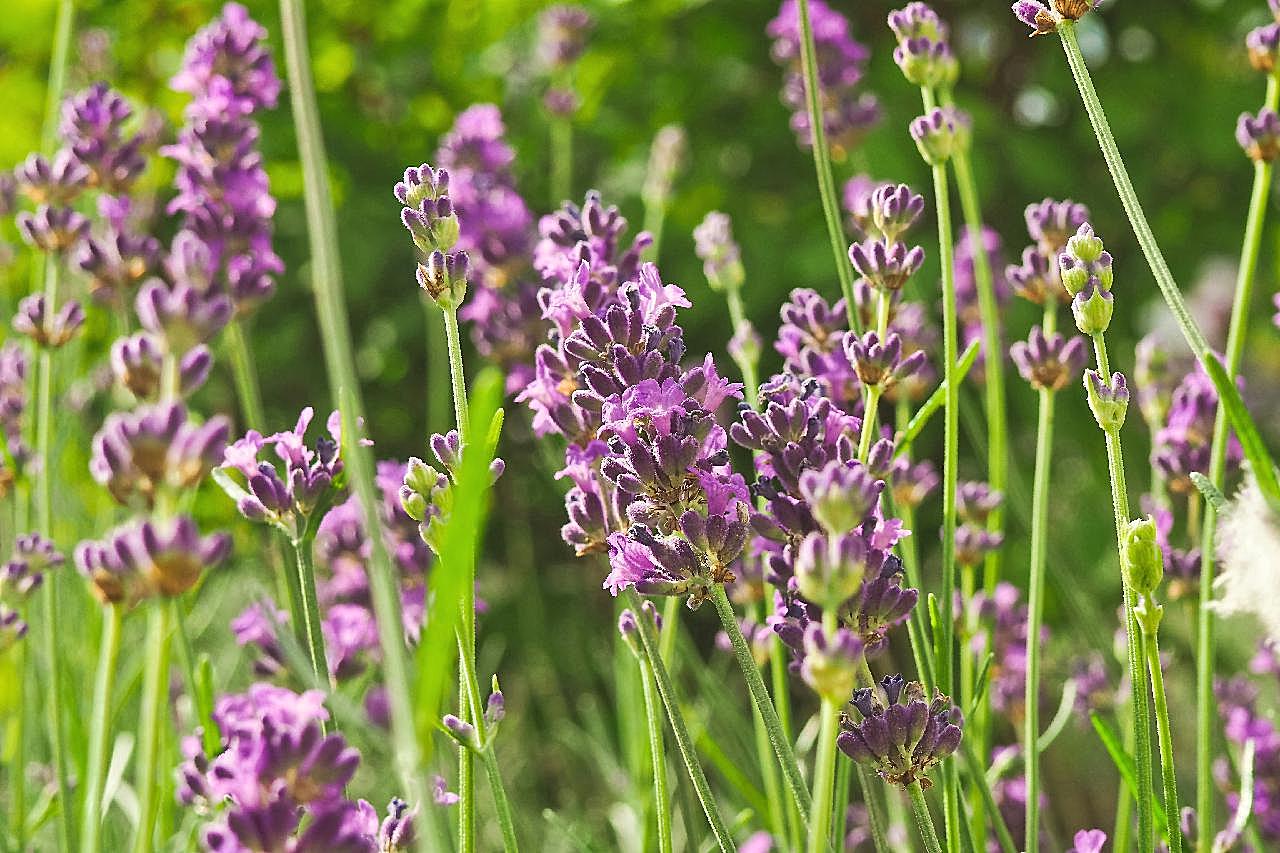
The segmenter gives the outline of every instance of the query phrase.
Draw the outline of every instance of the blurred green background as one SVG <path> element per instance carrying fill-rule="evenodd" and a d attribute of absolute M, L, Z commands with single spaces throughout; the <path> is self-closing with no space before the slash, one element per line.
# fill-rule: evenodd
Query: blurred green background
<path fill-rule="evenodd" d="M 668 122 L 686 127 L 690 156 L 671 203 L 660 262 L 665 278 L 685 286 L 695 305 L 682 316 L 692 352 L 721 352 L 730 332 L 723 304 L 705 286 L 689 233 L 709 209 L 732 213 L 748 274 L 746 308 L 767 341 L 776 329 L 778 305 L 793 286 L 838 293 L 809 155 L 794 143 L 764 28 L 778 10 L 773 2 L 587 2 L 598 22 L 576 76 L 583 104 L 575 126 L 575 193 L 596 186 L 639 227 L 640 192 L 652 134 Z M 428 160 L 458 111 L 480 100 L 501 104 L 516 151 L 518 184 L 536 212 L 548 211 L 548 130 L 532 46 L 540 3 L 328 0 L 310 4 L 311 50 L 337 198 L 346 283 L 373 434 L 382 457 L 421 454 L 427 431 L 428 376 L 424 315 L 392 187 L 405 166 Z M 555 534 L 563 511 L 540 454 L 530 452 L 521 415 L 510 418 L 505 444 L 509 473 L 499 491 L 480 587 L 492 610 L 481 622 L 482 670 L 501 672 L 511 714 L 502 757 L 522 822 L 550 849 L 613 845 L 626 828 L 627 773 L 600 758 L 615 751 L 611 692 L 613 610 L 595 566 L 574 564 Z M 1193 298 L 1212 341 L 1222 342 L 1252 170 L 1232 138 L 1236 115 L 1259 107 L 1265 82 L 1246 63 L 1243 34 L 1269 17 L 1263 0 L 1195 0 L 1183 3 L 1114 3 L 1081 24 L 1081 41 L 1135 183 L 1176 277 Z M 956 97 L 974 116 L 974 158 L 988 222 L 1000 232 L 1010 261 L 1026 242 L 1022 208 L 1047 195 L 1085 201 L 1116 262 L 1116 318 L 1109 338 L 1117 368 L 1131 371 L 1134 341 L 1167 319 L 1113 190 L 1056 39 L 1028 40 L 1002 0 L 934 4 L 951 25 L 963 72 Z M 1080 394 L 1070 393 L 1059 408 L 1048 618 L 1059 678 L 1070 655 L 1110 645 L 1117 593 L 1102 441 Z M 300 172 L 286 97 L 278 110 L 261 117 L 266 164 L 279 205 L 276 246 L 287 266 L 276 297 L 255 316 L 251 333 L 271 422 L 288 426 L 302 405 L 329 408 L 307 275 Z M 217 12 L 219 3 L 176 0 L 79 2 L 71 86 L 106 78 L 138 104 L 153 104 L 175 125 L 187 98 L 166 88 L 187 38 Z M 858 168 L 925 190 L 928 175 L 904 129 L 921 104 L 892 62 L 887 3 L 836 0 L 873 54 L 865 86 L 881 100 L 886 118 L 837 173 L 842 182 Z M 18 162 L 38 144 L 54 9 L 51 0 L 10 0 L 0 18 L 1 167 Z M 1113 791 L 1072 786 L 1087 761 L 1112 778 L 1093 736 L 1079 725 L 1045 757 L 1055 830 L 1110 823 Z M 1264 427 L 1276 438 L 1280 344 L 1270 320 L 1280 229 L 1272 224 L 1265 245 L 1246 375 Z M 685 670 L 690 695 L 704 681 L 699 721 L 726 741 L 726 760 L 752 770 L 744 704 L 714 675 L 730 665 L 710 649 L 710 617 L 688 620 L 710 667 Z M 1007 579 L 1024 584 L 1035 397 L 1016 375 L 1010 378 L 1014 460 Z M 260 568 L 243 558 L 210 584 L 203 642 L 226 652 L 217 659 L 221 684 L 241 688 L 249 673 L 223 626 L 248 601 L 238 582 Z M 100 421 L 99 402 L 59 432 L 58 470 L 82 483 L 88 436 Z M 1168 630 L 1174 708 L 1190 708 L 1186 613 L 1174 612 Z M 88 485 L 62 490 L 63 523 L 84 532 L 84 519 L 107 519 L 105 499 Z M 1135 411 L 1125 432 L 1132 488 L 1146 481 L 1149 439 Z M 982 476 L 978 396 L 971 386 L 961 477 Z M 929 225 L 916 230 L 930 258 L 907 295 L 937 300 L 937 248 Z M 230 379 L 220 368 L 197 404 L 206 411 L 236 411 Z M 1254 626 L 1232 623 L 1222 632 L 1232 669 L 1250 652 Z M 1015 301 L 1007 309 L 1006 341 L 1026 335 L 1038 309 Z M 936 574 L 936 506 L 927 503 L 917 535 Z M 250 12 L 267 27 L 279 57 L 279 20 L 275 4 L 248 0 Z M 26 256 L 21 251 L 3 279 L 9 299 L 26 291 Z M 225 500 L 206 495 L 206 514 L 229 521 Z M 163 194 L 171 174 L 153 165 L 147 182 Z M 1175 734 L 1190 744 L 1190 712 L 1175 719 Z M 925 434 L 921 455 L 938 449 L 939 424 Z M 103 351 L 90 345 L 80 352 L 87 371 Z M 366 766 L 378 767 L 380 744 L 367 743 Z M 366 770 L 373 791 L 386 782 Z"/>

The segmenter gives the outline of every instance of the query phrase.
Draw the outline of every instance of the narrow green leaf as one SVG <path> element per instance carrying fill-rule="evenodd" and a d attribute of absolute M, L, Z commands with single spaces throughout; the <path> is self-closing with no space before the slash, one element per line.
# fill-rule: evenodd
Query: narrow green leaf
<path fill-rule="evenodd" d="M 1107 721 L 1096 712 L 1091 712 L 1090 719 L 1095 730 L 1120 774 L 1131 795 L 1137 798 L 1137 769 L 1133 758 L 1124 748 L 1118 736 Z M 1156 826 L 1163 828 L 1166 824 L 1165 814 L 1161 803 L 1153 799 Z"/>
<path fill-rule="evenodd" d="M 1230 379 L 1215 353 L 1207 351 L 1202 354 L 1201 360 L 1218 392 L 1221 403 L 1227 414 L 1228 418 L 1240 441 L 1246 458 L 1249 462 L 1261 490 L 1273 506 L 1280 505 L 1280 483 L 1277 479 L 1274 462 L 1261 437 L 1254 421 L 1247 409 L 1234 382 Z"/>
<path fill-rule="evenodd" d="M 430 735 L 440 715 L 440 707 L 447 685 L 453 678 L 456 628 L 465 586 L 473 572 L 477 548 L 486 517 L 491 483 L 490 465 L 493 461 L 503 422 L 503 411 L 499 408 L 504 380 L 498 371 L 490 369 L 481 373 L 475 381 L 470 402 L 472 424 L 488 424 L 484 441 L 464 446 L 454 487 L 451 514 L 441 527 L 438 558 L 429 577 L 428 615 L 416 656 L 418 674 L 415 701 L 415 723 L 425 750 L 432 741 Z"/>

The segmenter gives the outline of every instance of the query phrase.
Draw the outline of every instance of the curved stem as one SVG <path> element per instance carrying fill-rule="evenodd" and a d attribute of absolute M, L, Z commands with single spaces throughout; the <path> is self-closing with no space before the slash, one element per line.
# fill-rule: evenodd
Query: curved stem
<path fill-rule="evenodd" d="M 1216 509 L 1211 505 L 1206 505 L 1202 530 L 1200 595 L 1197 646 L 1197 801 L 1197 849 L 1206 850 L 1212 845 L 1216 787 L 1213 775 L 1214 751 L 1214 734 L 1219 723 L 1213 689 L 1215 676 L 1215 615 L 1211 607 L 1215 569 Z M 1224 361 L 1224 367 L 1229 378 L 1234 380 L 1241 366 L 1266 213 L 1271 189 L 1273 166 L 1268 160 L 1257 160 L 1254 165 L 1254 178 L 1240 257 Z M 1228 425 L 1225 410 L 1219 406 L 1215 421 L 1208 475 L 1211 482 L 1221 490 L 1224 486 L 1228 441 Z M 1275 110 L 1280 99 L 1280 79 L 1269 74 L 1264 107 Z"/>
<path fill-rule="evenodd" d="M 1168 708 L 1158 647 L 1158 629 L 1153 626 L 1148 630 L 1143 629 L 1143 638 L 1158 734 L 1168 841 L 1170 853 L 1182 853 L 1182 841 L 1173 748 Z"/>
<path fill-rule="evenodd" d="M 141 712 L 139 718 L 139 773 L 137 791 L 139 802 L 139 816 L 133 848 L 136 853 L 147 853 L 155 849 L 154 836 L 158 810 L 162 793 L 160 759 L 161 744 L 163 740 L 161 729 L 168 704 L 170 638 L 171 640 L 170 609 L 168 602 L 154 598 L 150 603 Z"/>
<path fill-rule="evenodd" d="M 80 840 L 82 853 L 97 853 L 100 849 L 100 831 L 105 811 L 102 800 L 108 743 L 110 739 L 110 718 L 122 619 L 120 609 L 115 606 L 108 606 L 103 615 L 103 629 L 93 699 L 93 718 L 91 723 Z"/>
<path fill-rule="evenodd" d="M 662 730 L 660 704 L 652 669 L 647 660 L 641 660 L 642 683 L 653 776 L 653 791 L 659 853 L 671 853 L 672 849 L 670 809 L 667 781 L 665 746 Z"/>
<path fill-rule="evenodd" d="M 343 410 L 343 457 L 368 530 L 378 530 L 381 500 L 374 483 L 374 465 L 370 449 L 360 443 L 358 434 L 364 413 L 352 349 L 350 328 L 343 296 L 342 272 L 336 219 L 307 48 L 305 14 L 302 0 L 280 0 L 284 54 L 304 182 L 304 201 L 312 263 L 313 288 L 332 399 Z M 389 699 L 394 762 L 406 801 L 424 802 L 421 780 L 421 753 L 415 732 L 401 619 L 397 575 L 381 536 L 372 536 L 369 579 L 383 657 L 383 673 Z"/>
<path fill-rule="evenodd" d="M 918 829 L 928 853 L 942 853 L 942 848 L 939 842 L 922 788 L 919 781 L 913 781 L 908 789 Z"/>
<path fill-rule="evenodd" d="M 699 762 L 695 748 L 667 670 L 658 651 L 658 644 L 651 621 L 645 618 L 638 618 L 640 644 L 651 668 L 671 726 L 674 737 L 701 806 L 707 818 L 713 834 L 722 853 L 732 853 L 735 849 L 731 836 L 724 822 L 708 782 Z M 642 601 L 633 588 L 625 591 L 627 605 L 638 614 L 643 614 Z"/>
<path fill-rule="evenodd" d="M 1033 496 L 1027 636 L 1032 639 L 1040 636 L 1043 608 L 1044 580 L 1047 558 L 1049 487 L 1051 465 L 1055 391 L 1042 388 L 1039 392 L 1039 410 Z M 1025 811 L 1025 846 L 1034 846 L 1039 836 L 1040 755 L 1039 732 L 1040 643 L 1031 640 L 1027 647 L 1027 672 L 1025 685 L 1023 746 L 1025 754 L 1027 796 Z"/>
<path fill-rule="evenodd" d="M 1136 800 L 1139 822 L 1139 847 L 1143 850 L 1151 849 L 1154 839 L 1152 756 L 1150 737 L 1150 713 L 1147 671 L 1142 661 L 1140 628 L 1133 611 L 1138 599 L 1121 572 L 1125 620 L 1127 664 L 1132 686 L 1131 695 L 1136 770 L 1138 793 Z M 1105 430 L 1105 436 L 1118 556 L 1122 560 L 1121 545 L 1130 516 L 1127 487 L 1119 430 Z M 1093 337 L 1096 363 L 1101 375 L 1110 377 L 1111 373 L 1104 335 L 1098 334 Z"/>
<path fill-rule="evenodd" d="M 833 802 L 836 741 L 839 729 L 839 703 L 824 697 L 821 706 L 821 727 L 815 755 L 816 764 L 813 783 L 813 809 L 809 829 L 807 849 L 810 853 L 818 853 L 827 849 Z"/>
<path fill-rule="evenodd" d="M 737 661 L 746 681 L 757 710 L 765 724 L 770 740 L 802 822 L 808 823 L 811 806 L 811 799 L 804 785 L 792 747 L 782 730 L 780 722 L 750 650 L 742 634 L 722 584 L 715 584 L 712 597 L 723 629 L 731 641 Z"/>
<path fill-rule="evenodd" d="M 798 0 L 797 4 L 801 33 L 801 55 L 802 71 L 806 93 L 808 114 L 812 137 L 812 149 L 820 197 L 842 296 L 847 304 L 851 330 L 859 332 L 859 321 L 852 292 L 853 278 L 851 265 L 846 255 L 846 239 L 841 222 L 836 184 L 832 169 L 824 122 L 815 46 L 808 0 Z"/>
<path fill-rule="evenodd" d="M 232 319 L 224 330 L 237 395 L 245 425 L 250 428 L 261 430 L 266 423 L 257 371 L 254 362 L 252 350 L 248 343 L 244 327 L 239 319 Z"/>

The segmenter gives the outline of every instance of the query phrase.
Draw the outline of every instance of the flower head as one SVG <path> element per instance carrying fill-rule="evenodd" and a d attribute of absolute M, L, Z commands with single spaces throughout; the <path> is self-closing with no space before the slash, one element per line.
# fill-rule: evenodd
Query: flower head
<path fill-rule="evenodd" d="M 1280 153 L 1280 117 L 1273 109 L 1263 107 L 1255 116 L 1247 112 L 1242 113 L 1237 122 L 1236 139 L 1248 157 L 1255 161 L 1272 162 Z"/>
<path fill-rule="evenodd" d="M 1046 336 L 1040 326 L 1034 326 L 1027 341 L 1014 343 L 1010 348 L 1010 355 L 1024 379 L 1037 389 L 1056 391 L 1066 386 L 1083 367 L 1086 355 L 1083 338 L 1074 337 L 1068 342 L 1061 334 L 1055 333 Z"/>
<path fill-rule="evenodd" d="M 193 587 L 203 571 L 220 563 L 230 552 L 230 537 L 223 533 L 201 537 L 194 521 L 184 515 L 169 522 L 145 522 L 129 524 L 116 529 L 99 541 L 84 541 L 75 550 L 75 564 L 92 584 L 94 593 L 105 604 L 132 604 L 143 599 L 158 596 L 171 597 L 180 595 Z"/>
<path fill-rule="evenodd" d="M 962 714 L 946 696 L 938 695 L 931 701 L 926 701 L 924 689 L 918 682 L 905 683 L 901 676 L 886 676 L 876 688 L 863 688 L 854 692 L 852 702 L 860 718 L 856 720 L 850 713 L 843 716 L 837 742 L 841 751 L 858 763 L 870 766 L 886 781 L 904 788 L 918 781 L 924 788 L 932 785 L 927 775 L 932 767 L 955 751 L 961 740 Z"/>

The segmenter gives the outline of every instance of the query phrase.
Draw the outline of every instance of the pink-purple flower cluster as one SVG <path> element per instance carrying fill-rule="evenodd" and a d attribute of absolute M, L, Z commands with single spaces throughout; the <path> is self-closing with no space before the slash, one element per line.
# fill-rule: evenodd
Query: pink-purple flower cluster
<path fill-rule="evenodd" d="M 198 739 L 188 738 L 182 743 L 186 759 L 179 771 L 178 799 L 209 817 L 201 833 L 204 846 L 216 853 L 247 853 L 262 850 L 288 850 L 303 853 L 340 850 L 355 853 L 392 853 L 414 849 L 414 811 L 399 799 L 393 799 L 383 820 L 368 802 L 347 800 L 344 790 L 360 763 L 360 754 L 339 734 L 324 733 L 329 715 L 318 690 L 298 694 L 282 687 L 257 682 L 242 694 L 225 695 L 218 700 L 213 716 L 222 734 L 222 750 L 214 756 L 206 755 Z"/>
<path fill-rule="evenodd" d="M 220 16 L 189 40 L 181 71 L 171 80 L 172 89 L 192 95 L 177 142 L 161 150 L 178 164 L 175 185 L 178 192 L 167 209 L 185 218 L 171 254 L 180 258 L 185 275 L 177 277 L 203 295 L 224 294 L 232 300 L 238 313 L 248 312 L 271 295 L 284 265 L 272 249 L 272 218 L 276 209 L 258 148 L 260 131 L 252 116 L 260 110 L 274 108 L 281 86 L 265 43 L 266 32 L 239 3 L 227 3 Z"/>
<path fill-rule="evenodd" d="M 814 43 L 820 101 L 827 140 L 835 157 L 841 159 L 858 144 L 864 134 L 881 119 L 881 110 L 877 99 L 869 93 L 857 91 L 871 53 L 868 48 L 852 38 L 848 19 L 820 0 L 812 0 L 808 3 Z M 765 32 L 773 41 L 771 52 L 775 61 L 785 69 L 782 96 L 783 103 L 792 111 L 791 125 L 800 144 L 805 147 L 812 147 L 812 132 L 807 104 L 802 67 L 799 8 L 796 0 L 784 0 L 776 17 L 769 22 Z"/>

